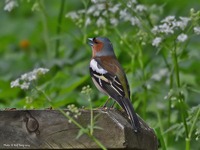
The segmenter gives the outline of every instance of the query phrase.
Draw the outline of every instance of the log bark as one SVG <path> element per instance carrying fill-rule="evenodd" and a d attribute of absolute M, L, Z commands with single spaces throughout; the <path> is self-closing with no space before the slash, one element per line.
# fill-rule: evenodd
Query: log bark
<path fill-rule="evenodd" d="M 74 124 L 69 122 L 69 121 L 62 113 L 57 110 L 31 110 L 0 110 L 0 149 L 67 149 L 89 149 L 100 148 L 88 135 L 84 134 L 79 138 L 76 138 L 80 129 Z M 142 128 L 140 133 L 135 133 L 132 128 L 130 124 L 129 120 L 125 112 L 123 113 L 115 109 L 111 109 L 109 110 L 94 110 L 94 116 L 100 114 L 98 118 L 94 121 L 98 122 L 95 125 L 102 128 L 103 130 L 98 129 L 94 129 L 94 137 L 107 148 L 111 149 L 113 148 L 124 149 L 128 148 L 140 150 L 157 150 L 158 146 L 157 137 L 153 129 L 138 116 Z M 82 115 L 75 120 L 82 125 L 90 125 L 90 110 L 79 109 Z M 64 109 L 65 113 L 70 110 Z M 72 113 L 69 114 L 73 117 Z"/>

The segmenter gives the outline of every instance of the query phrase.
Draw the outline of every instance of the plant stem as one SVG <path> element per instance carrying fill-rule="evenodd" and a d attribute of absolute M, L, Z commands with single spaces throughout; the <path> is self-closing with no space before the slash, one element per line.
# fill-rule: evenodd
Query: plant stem
<path fill-rule="evenodd" d="M 42 13 L 42 20 L 44 31 L 44 39 L 46 46 L 47 58 L 49 58 L 50 53 L 51 49 L 50 51 L 50 45 L 49 40 L 50 42 L 49 38 L 48 33 L 47 21 L 45 13 Z M 42 0 L 38 2 L 41 4 L 39 5 L 42 11 L 43 9 L 44 11 L 44 1 Z"/>
<path fill-rule="evenodd" d="M 169 63 L 168 63 L 163 51 L 161 51 L 162 53 L 162 58 L 163 58 L 167 68 L 168 68 L 168 69 L 170 73 L 170 82 L 169 89 L 170 91 L 173 87 L 173 71 L 170 67 Z M 171 116 L 171 95 L 168 99 L 168 113 L 167 124 L 167 128 L 168 130 L 170 126 Z M 169 132 L 167 132 L 166 143 L 166 145 L 168 145 L 169 139 Z"/>
<path fill-rule="evenodd" d="M 197 121 L 200 114 L 200 108 L 199 108 L 194 120 L 193 124 L 192 125 L 188 136 L 189 138 L 190 139 L 192 135 L 192 133 L 194 129 L 194 127 Z"/>
<path fill-rule="evenodd" d="M 121 1 L 123 0 L 119 0 L 120 2 L 121 3 L 133 13 L 140 21 L 145 28 L 149 31 L 152 36 L 153 34 L 153 38 L 155 36 L 151 31 L 151 30 L 144 22 L 137 14 L 135 11 L 130 8 L 123 2 Z"/>
<path fill-rule="evenodd" d="M 40 93 L 42 93 L 48 101 L 49 102 L 51 106 L 53 106 L 57 109 L 66 117 L 70 120 L 83 131 L 95 142 L 103 149 L 106 150 L 106 149 L 94 136 L 83 127 L 81 125 L 68 115 L 60 108 L 54 105 L 54 104 L 51 99 L 45 92 L 41 90 L 36 87 L 33 88 Z"/>
<path fill-rule="evenodd" d="M 166 150 L 165 142 L 164 141 L 163 136 L 160 130 L 159 129 L 155 129 L 156 134 L 158 137 L 159 140 L 160 138 L 160 144 L 162 148 L 162 150 Z"/>
<path fill-rule="evenodd" d="M 189 28 L 186 32 L 187 36 L 191 30 L 192 29 L 193 29 L 194 24 L 195 26 L 195 21 L 193 21 L 193 22 Z"/>
<path fill-rule="evenodd" d="M 83 43 L 87 42 L 86 41 L 87 35 L 86 29 L 87 30 L 86 22 L 87 18 L 87 12 L 86 14 L 87 10 L 87 6 L 89 1 L 87 0 L 82 0 L 83 5 L 84 3 L 85 12 L 84 21 L 83 34 L 84 38 L 83 36 Z"/>
<path fill-rule="evenodd" d="M 93 137 L 95 136 L 89 135 L 90 138 L 94 141 L 104 150 L 106 150 L 106 148 L 95 138 Z"/>
<path fill-rule="evenodd" d="M 186 150 L 190 150 L 190 144 L 192 133 L 194 129 L 196 123 L 200 114 L 200 108 L 199 108 L 194 120 L 194 121 L 190 129 L 190 131 L 187 139 L 186 140 Z"/>
<path fill-rule="evenodd" d="M 90 103 L 91 116 L 90 121 L 90 134 L 93 135 L 93 111 L 91 99 L 89 93 L 86 95 L 88 95 L 88 99 Z"/>
<path fill-rule="evenodd" d="M 190 150 L 190 139 L 186 138 L 186 150 Z"/>
<path fill-rule="evenodd" d="M 106 148 L 94 137 L 91 133 L 86 130 L 84 129 L 86 128 L 84 128 L 72 118 L 64 112 L 61 108 L 57 107 L 58 110 L 65 116 L 69 119 L 76 125 L 81 129 L 84 131 L 85 131 L 86 135 L 87 133 L 89 137 L 99 145 L 102 149 L 106 150 Z"/>
<path fill-rule="evenodd" d="M 143 61 L 142 62 L 143 55 L 142 48 L 140 44 L 139 49 L 139 59 L 138 60 L 142 70 L 143 76 L 143 86 L 144 92 L 143 107 L 143 119 L 146 120 L 146 115 L 147 101 L 147 89 L 145 81 L 146 81 L 146 74 Z"/>
<path fill-rule="evenodd" d="M 167 125 L 167 129 L 171 128 L 170 127 L 171 117 L 171 95 L 168 99 L 168 112 Z M 171 72 L 170 77 L 170 84 L 169 89 L 170 91 L 173 87 L 173 72 Z M 166 141 L 168 146 L 169 140 L 169 134 L 171 133 L 167 132 L 167 136 Z"/>
<path fill-rule="evenodd" d="M 151 21 L 149 16 L 151 15 L 146 11 L 144 11 L 145 14 L 151 28 L 153 28 L 153 25 Z"/>
<path fill-rule="evenodd" d="M 175 71 L 176 79 L 176 83 L 178 88 L 180 89 L 180 84 L 179 69 L 178 62 L 177 58 L 176 47 L 174 51 L 171 51 L 173 62 Z M 183 123 L 184 123 L 186 138 L 188 138 L 188 130 L 186 122 L 186 118 L 185 113 L 183 106 L 183 97 L 180 91 L 179 93 L 179 97 L 178 95 L 179 99 L 179 103 L 182 117 Z"/>
<path fill-rule="evenodd" d="M 63 12 L 64 10 L 65 0 L 61 0 L 60 10 L 58 19 L 57 30 L 57 37 L 60 33 L 61 29 L 60 25 L 61 27 Z M 55 55 L 56 58 L 60 57 L 59 56 L 59 52 L 60 38 L 56 40 Z"/>
<path fill-rule="evenodd" d="M 161 117 L 160 113 L 156 105 L 156 101 L 155 98 L 153 98 L 155 107 L 156 109 L 156 114 L 158 119 L 158 123 L 161 133 L 164 133 L 164 130 Z"/>

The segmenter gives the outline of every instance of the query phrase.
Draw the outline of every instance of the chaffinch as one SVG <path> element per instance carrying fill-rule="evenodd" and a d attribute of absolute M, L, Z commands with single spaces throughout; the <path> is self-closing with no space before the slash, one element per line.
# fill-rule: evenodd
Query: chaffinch
<path fill-rule="evenodd" d="M 103 107 L 105 107 L 110 98 L 114 99 L 127 113 L 130 118 L 131 123 L 135 132 L 139 132 L 141 128 L 140 125 L 138 118 L 131 103 L 130 98 L 130 91 L 128 82 L 125 73 L 117 59 L 114 52 L 112 42 L 111 44 L 110 40 L 104 37 L 98 37 L 94 38 L 88 38 L 88 40 L 92 42 L 91 43 L 87 43 L 92 46 L 93 56 L 90 62 L 90 66 L 89 68 L 92 79 L 98 90 L 104 94 L 109 96 L 108 100 L 106 102 Z"/>

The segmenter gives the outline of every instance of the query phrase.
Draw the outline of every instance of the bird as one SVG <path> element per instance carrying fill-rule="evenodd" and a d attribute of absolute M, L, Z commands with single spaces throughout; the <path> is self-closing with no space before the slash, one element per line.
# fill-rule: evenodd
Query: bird
<path fill-rule="evenodd" d="M 127 78 L 125 73 L 123 69 L 118 61 L 116 56 L 114 52 L 113 46 L 109 39 L 105 37 L 96 37 L 92 38 L 88 38 L 89 42 L 88 43 L 92 48 L 92 57 L 90 61 L 89 68 L 90 74 L 93 81 L 98 90 L 104 94 L 108 96 L 108 100 L 106 102 L 103 106 L 104 108 L 108 102 L 111 98 L 115 101 L 113 105 L 112 106 L 117 102 L 121 108 L 126 111 L 130 119 L 131 124 L 133 128 L 134 132 L 140 132 L 141 128 L 139 120 L 136 114 L 132 104 L 130 100 L 130 90 Z"/>

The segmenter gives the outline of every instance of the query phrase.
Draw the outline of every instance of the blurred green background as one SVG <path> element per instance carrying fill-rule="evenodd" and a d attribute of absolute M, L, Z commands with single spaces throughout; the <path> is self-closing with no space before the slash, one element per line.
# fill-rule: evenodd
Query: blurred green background
<path fill-rule="evenodd" d="M 38 85 L 46 91 L 56 105 L 65 108 L 69 104 L 74 104 L 78 107 L 89 106 L 87 99 L 81 92 L 82 87 L 89 84 L 93 91 L 91 95 L 93 104 L 93 107 L 99 107 L 103 105 L 108 98 L 102 94 L 97 90 L 92 81 L 89 74 L 89 62 L 92 56 L 91 48 L 87 43 L 86 38 L 98 36 L 105 36 L 113 43 L 114 49 L 119 60 L 127 75 L 131 89 L 132 97 L 132 101 L 137 113 L 153 128 L 157 128 L 160 122 L 158 116 L 162 120 L 163 130 L 166 131 L 168 107 L 168 100 L 163 98 L 169 93 L 169 84 L 165 84 L 169 78 L 169 74 L 161 53 L 156 50 L 151 44 L 151 39 L 146 39 L 147 43 L 143 48 L 143 55 L 141 58 L 137 49 L 136 42 L 131 40 L 127 41 L 129 45 L 133 49 L 134 59 L 129 53 L 128 47 L 112 27 L 106 26 L 102 29 L 97 26 L 94 22 L 86 28 L 83 25 L 83 20 L 78 24 L 69 17 L 64 17 L 68 12 L 84 9 L 84 2 L 77 0 L 67 0 L 64 2 L 61 0 L 25 1 L 27 0 L 18 1 L 18 7 L 16 7 L 10 12 L 4 10 L 5 4 L 5 1 L 0 1 L 0 98 L 0 109 L 11 108 L 16 108 L 20 109 L 25 108 L 47 108 L 49 105 L 42 96 L 31 91 L 24 91 L 18 88 L 10 88 L 10 82 L 18 78 L 23 74 L 40 67 L 51 69 L 48 73 L 38 81 Z M 200 82 L 200 71 L 199 67 L 200 63 L 200 47 L 199 45 L 200 37 L 196 35 L 196 38 L 191 38 L 190 43 L 179 62 L 180 78 L 182 88 L 188 109 L 199 104 Z M 199 0 L 155 0 L 151 1 L 147 0 L 138 1 L 138 3 L 151 7 L 153 4 L 157 10 L 162 7 L 162 11 L 158 14 L 159 18 L 157 23 L 168 15 L 183 16 L 189 17 L 190 8 L 193 8 L 198 11 L 199 7 Z M 136 36 L 138 31 L 134 27 L 127 23 L 122 23 L 116 28 L 122 36 Z M 169 149 L 184 149 L 184 137 L 180 133 L 180 138 L 176 140 L 177 135 L 171 133 L 168 145 Z M 171 125 L 181 122 L 181 117 L 178 106 L 176 101 L 172 101 L 171 120 Z M 193 135 L 191 144 L 193 149 L 200 149 L 200 145 Z M 173 64 L 171 58 L 167 55 L 171 54 L 165 50 L 163 50 L 169 64 Z M 146 79 L 142 79 L 141 61 L 142 61 L 146 74 Z M 159 75 L 159 71 L 164 73 L 157 81 L 152 79 L 152 75 Z M 143 107 L 143 99 L 147 98 L 147 107 L 145 113 Z M 26 100 L 26 96 L 34 98 L 31 103 Z M 59 15 L 62 19 L 61 25 L 58 22 Z M 94 5 L 89 0 L 88 7 Z M 60 16 L 61 5 L 63 5 L 63 11 Z M 147 89 L 143 88 L 144 84 L 147 85 Z M 60 33 L 57 32 L 59 26 L 60 28 Z M 194 91 L 188 91 L 188 87 Z M 60 43 L 56 47 L 56 42 Z M 108 106 L 112 105 L 111 101 Z M 36 10 L 32 11 L 33 7 Z M 120 9 L 124 8 L 122 5 Z M 37 3 L 42 6 L 36 5 Z"/>

